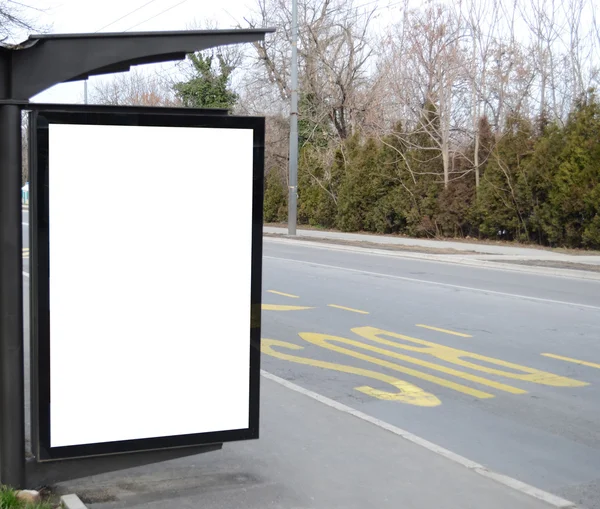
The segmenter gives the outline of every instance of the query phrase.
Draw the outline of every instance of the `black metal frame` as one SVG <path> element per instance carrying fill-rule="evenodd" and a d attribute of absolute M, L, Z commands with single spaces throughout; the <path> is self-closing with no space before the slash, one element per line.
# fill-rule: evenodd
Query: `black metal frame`
<path fill-rule="evenodd" d="M 116 107 L 103 107 L 83 108 L 79 106 L 55 105 L 35 105 L 30 114 L 30 253 L 32 361 L 32 446 L 38 461 L 43 461 L 185 447 L 259 438 L 260 346 L 262 262 L 263 185 L 264 175 L 264 117 L 240 117 L 224 115 L 220 112 L 209 113 L 205 110 Z M 253 129 L 253 179 L 251 288 L 250 363 L 249 428 L 243 429 L 174 436 L 139 439 L 60 447 L 50 447 L 50 357 L 51 339 L 49 335 L 50 314 L 49 307 L 49 276 L 50 272 L 49 249 L 49 167 L 48 125 L 52 123 L 72 124 L 122 125 L 230 128 Z"/>

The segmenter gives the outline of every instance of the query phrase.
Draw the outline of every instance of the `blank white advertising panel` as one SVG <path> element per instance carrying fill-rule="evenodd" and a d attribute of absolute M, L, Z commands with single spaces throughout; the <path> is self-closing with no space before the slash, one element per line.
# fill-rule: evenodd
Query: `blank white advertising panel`
<path fill-rule="evenodd" d="M 253 129 L 236 128 L 62 124 L 50 122 L 48 134 L 48 179 L 50 390 L 49 445 L 53 448 L 244 429 L 249 427 L 251 287 L 253 196 Z"/>

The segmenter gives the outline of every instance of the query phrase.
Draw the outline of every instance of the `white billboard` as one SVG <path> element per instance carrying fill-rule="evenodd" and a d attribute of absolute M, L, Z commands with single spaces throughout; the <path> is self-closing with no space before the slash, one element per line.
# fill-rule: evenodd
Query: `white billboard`
<path fill-rule="evenodd" d="M 49 122 L 47 138 L 47 178 L 49 350 L 49 376 L 49 422 L 40 424 L 50 449 L 241 430 L 250 429 L 251 330 L 254 181 L 254 132 L 253 128 L 188 127 L 145 125 L 101 125 Z"/>

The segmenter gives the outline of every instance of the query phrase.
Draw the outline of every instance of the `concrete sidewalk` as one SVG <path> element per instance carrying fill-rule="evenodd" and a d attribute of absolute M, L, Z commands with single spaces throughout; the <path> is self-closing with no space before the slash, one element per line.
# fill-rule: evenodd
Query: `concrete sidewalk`
<path fill-rule="evenodd" d="M 431 249 L 448 249 L 465 252 L 470 250 L 474 253 L 467 254 L 461 253 L 461 257 L 469 256 L 477 259 L 488 260 L 538 260 L 557 261 L 582 264 L 600 265 L 600 256 L 594 255 L 560 253 L 552 250 L 516 246 L 424 239 L 420 239 L 396 236 L 377 235 L 297 229 L 297 238 L 304 239 L 317 239 L 350 242 L 362 242 L 374 244 L 397 246 L 420 247 Z M 265 226 L 263 230 L 265 234 L 287 235 L 287 228 Z M 451 253 L 444 256 L 456 256 Z"/>
<path fill-rule="evenodd" d="M 472 464 L 460 465 L 461 457 L 450 459 L 431 449 L 431 444 L 418 445 L 388 429 L 347 413 L 349 409 L 329 400 L 324 402 L 290 388 L 290 384 L 272 377 L 262 377 L 261 439 L 254 441 L 227 444 L 220 451 L 60 484 L 58 488 L 62 493 L 76 492 L 91 509 L 134 508 L 154 509 L 165 508 L 188 508 L 219 509 L 229 508 L 334 509 L 434 509 L 541 509 L 553 507 L 572 507 L 567 501 L 550 496 L 545 502 L 524 493 L 525 487 L 517 484 L 512 488 L 490 477 L 490 473 Z"/>

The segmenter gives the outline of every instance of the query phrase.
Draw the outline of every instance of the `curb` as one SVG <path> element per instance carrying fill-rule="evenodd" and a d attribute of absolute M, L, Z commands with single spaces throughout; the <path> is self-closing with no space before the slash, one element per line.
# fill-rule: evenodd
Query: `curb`
<path fill-rule="evenodd" d="M 76 494 L 70 494 L 61 496 L 61 504 L 63 508 L 68 509 L 87 509 L 87 508 Z"/>
<path fill-rule="evenodd" d="M 287 388 L 311 398 L 330 407 L 353 416 L 381 428 L 391 432 L 413 443 L 464 467 L 480 475 L 521 493 L 537 499 L 559 509 L 576 509 L 576 504 L 546 491 L 537 488 L 505 475 L 489 470 L 484 466 L 446 449 L 407 431 L 314 392 L 281 378 L 262 369 L 260 375 Z"/>
<path fill-rule="evenodd" d="M 333 230 L 306 229 L 299 227 L 295 235 L 289 235 L 288 229 L 284 227 L 271 226 L 264 224 L 263 229 L 264 234 L 295 239 L 304 239 L 359 243 L 370 243 L 374 249 L 378 246 L 393 246 L 432 249 L 446 249 L 457 252 L 454 254 L 464 254 L 488 256 L 508 256 L 535 258 L 540 255 L 542 259 L 544 255 L 557 256 L 579 256 L 574 254 L 562 253 L 553 248 L 536 244 L 520 244 L 510 241 L 488 242 L 475 239 L 471 242 L 467 238 L 456 239 L 441 237 L 414 237 L 395 234 L 384 234 L 364 232 L 345 232 Z M 584 249 L 573 249 L 586 257 Z M 600 256 L 600 250 L 596 251 L 595 256 Z"/>
<path fill-rule="evenodd" d="M 442 255 L 396 251 L 391 251 L 379 249 L 354 246 L 347 246 L 314 241 L 266 236 L 262 239 L 269 242 L 285 244 L 292 244 L 320 249 L 365 253 L 395 258 L 404 258 L 458 265 L 463 265 L 482 268 L 541 275 L 583 280 L 600 281 L 600 273 L 581 270 L 515 265 L 493 261 L 465 258 L 461 255 Z"/>

